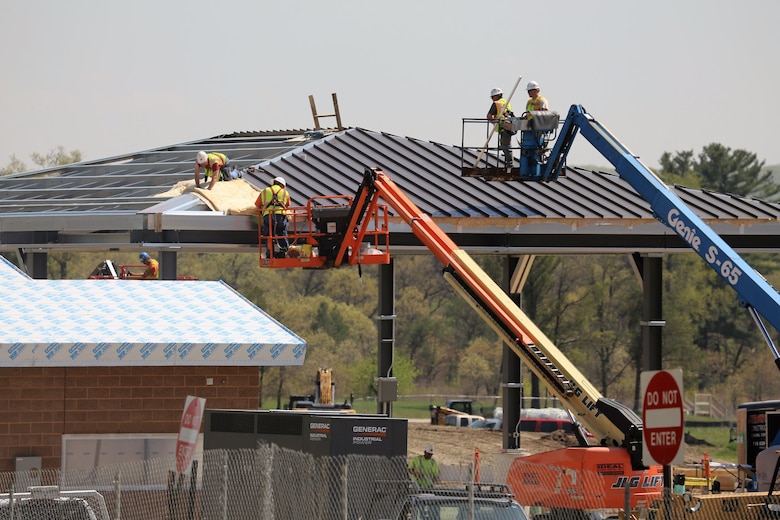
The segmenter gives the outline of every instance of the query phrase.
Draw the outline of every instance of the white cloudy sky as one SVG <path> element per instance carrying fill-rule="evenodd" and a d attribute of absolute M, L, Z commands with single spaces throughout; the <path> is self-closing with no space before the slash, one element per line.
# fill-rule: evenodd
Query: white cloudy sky
<path fill-rule="evenodd" d="M 220 2 L 166 0 L 122 2 L 114 0 L 3 0 L 4 27 L 0 35 L 0 167 L 8 163 L 12 154 L 31 166 L 30 154 L 55 149 L 80 150 L 85 159 L 96 159 L 238 131 L 312 128 L 308 95 L 313 94 L 320 112 L 331 112 L 331 93 L 337 92 L 343 124 L 449 144 L 461 144 L 461 118 L 483 118 L 489 107 L 489 89 L 500 85 L 507 93 L 522 75 L 522 85 L 513 100 L 517 107 L 525 103 L 524 83 L 536 79 L 554 109 L 564 114 L 572 104 L 581 104 L 648 165 L 654 167 L 663 151 L 694 150 L 713 142 L 754 152 L 769 164 L 780 164 L 776 122 L 780 113 L 780 3 L 775 0 L 655 0 L 651 1 L 609 0 L 508 1 L 495 4 L 466 0 L 322 1 L 282 0 L 224 0 Z M 582 139 L 573 147 L 569 164 L 608 164 Z"/>

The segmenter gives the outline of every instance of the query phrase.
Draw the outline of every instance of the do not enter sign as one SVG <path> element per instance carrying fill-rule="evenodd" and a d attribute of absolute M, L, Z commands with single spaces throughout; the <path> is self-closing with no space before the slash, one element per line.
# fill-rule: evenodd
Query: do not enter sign
<path fill-rule="evenodd" d="M 682 371 L 678 369 L 666 371 L 658 371 L 642 372 L 641 377 L 641 386 L 645 389 L 644 394 L 642 411 L 643 427 L 643 463 L 648 466 L 654 464 L 664 465 L 675 464 L 682 464 L 684 460 L 684 432 L 682 377 Z"/>
<path fill-rule="evenodd" d="M 179 434 L 176 445 L 176 458 L 174 471 L 180 474 L 186 474 L 190 471 L 197 444 L 198 437 L 205 405 L 205 399 L 192 396 L 187 396 L 181 421 Z"/>

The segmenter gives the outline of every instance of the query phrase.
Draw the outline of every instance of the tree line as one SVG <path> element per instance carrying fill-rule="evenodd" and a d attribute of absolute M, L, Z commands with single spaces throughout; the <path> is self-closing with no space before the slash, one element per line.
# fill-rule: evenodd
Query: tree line
<path fill-rule="evenodd" d="M 313 392 L 318 366 L 333 368 L 337 400 L 375 395 L 377 356 L 378 267 L 363 265 L 362 276 L 353 268 L 320 271 L 259 269 L 259 257 L 248 254 L 180 253 L 177 272 L 204 280 L 222 280 L 307 341 L 308 351 L 303 367 L 260 367 L 258 406 L 283 407 L 288 395 Z M 523 292 L 522 307 L 532 320 L 603 394 L 638 409 L 642 350 L 640 328 L 642 289 L 624 255 L 571 255 L 537 257 Z M 777 398 L 780 382 L 770 352 L 747 312 L 739 306 L 736 293 L 695 254 L 677 254 L 664 257 L 663 313 L 667 324 L 663 331 L 663 368 L 683 368 L 687 393 L 709 393 L 733 408 L 740 402 Z M 441 277 L 441 265 L 432 255 L 395 257 L 396 308 L 394 374 L 399 380 L 399 393 L 499 394 L 503 346 L 494 333 Z M 777 201 L 780 189 L 754 154 L 712 143 L 695 156 L 692 150 L 663 154 L 657 174 L 666 182 Z M 50 253 L 48 266 L 50 279 L 84 279 L 104 258 L 103 253 Z M 749 254 L 743 258 L 774 285 L 780 282 L 780 263 L 774 254 Z M 474 258 L 494 280 L 501 280 L 501 258 L 478 256 Z M 118 264 L 138 264 L 135 253 L 116 253 L 110 258 Z M 523 370 L 525 388 L 530 390 L 530 371 Z M 61 147 L 49 160 L 64 160 Z M 212 319 L 206 311 L 203 320 Z"/>

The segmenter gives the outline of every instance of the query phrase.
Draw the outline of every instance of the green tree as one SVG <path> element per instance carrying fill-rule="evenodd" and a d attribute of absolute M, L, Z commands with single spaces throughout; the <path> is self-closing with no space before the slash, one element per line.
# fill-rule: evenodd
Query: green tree
<path fill-rule="evenodd" d="M 780 186 L 773 181 L 773 174 L 771 170 L 761 173 L 765 161 L 758 161 L 756 154 L 740 149 L 733 150 L 721 144 L 711 143 L 703 148 L 698 158 L 694 158 L 692 149 L 672 154 L 666 152 L 660 157 L 661 172 L 658 174 L 668 182 L 688 183 L 690 187 L 698 187 L 719 192 L 777 201 Z"/>
<path fill-rule="evenodd" d="M 497 394 L 499 386 L 502 355 L 502 344 L 500 340 L 494 338 L 492 341 L 484 337 L 480 337 L 471 342 L 465 350 L 458 363 L 458 379 L 462 387 L 466 387 L 467 393 L 478 394 L 482 390 L 493 395 Z"/>
<path fill-rule="evenodd" d="M 82 153 L 78 150 L 73 150 L 69 152 L 64 152 L 64 147 L 61 145 L 45 154 L 35 153 L 31 154 L 32 163 L 42 169 L 74 163 L 82 161 Z M 3 175 L 28 171 L 28 166 L 13 154 L 10 159 L 11 162 L 4 168 L 0 169 L 0 175 Z"/>

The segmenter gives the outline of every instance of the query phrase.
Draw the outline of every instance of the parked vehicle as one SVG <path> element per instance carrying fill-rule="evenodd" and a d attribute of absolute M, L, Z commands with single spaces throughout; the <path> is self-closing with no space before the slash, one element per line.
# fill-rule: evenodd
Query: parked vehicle
<path fill-rule="evenodd" d="M 573 424 L 570 419 L 548 418 L 521 418 L 520 425 L 520 431 L 532 432 L 549 433 L 556 431 L 561 430 L 567 433 L 573 433 Z"/>
<path fill-rule="evenodd" d="M 506 484 L 485 483 L 475 482 L 470 486 L 466 483 L 448 486 L 435 486 L 430 489 L 422 490 L 412 485 L 401 483 L 396 486 L 384 484 L 377 487 L 377 495 L 372 513 L 368 518 L 401 520 L 414 519 L 466 519 L 529 520 L 523 509 L 514 499 L 514 496 Z M 397 489 L 405 486 L 409 489 L 405 493 Z M 473 517 L 468 513 L 472 507 Z"/>
<path fill-rule="evenodd" d="M 473 423 L 477 421 L 483 421 L 486 419 L 483 417 L 478 415 L 460 414 L 453 414 L 445 417 L 444 425 L 448 426 L 467 427 Z"/>
<path fill-rule="evenodd" d="M 479 428 L 493 431 L 497 430 L 501 430 L 503 421 L 500 419 L 493 418 L 491 419 L 487 419 L 475 421 L 468 426 L 471 428 Z"/>
<path fill-rule="evenodd" d="M 23 492 L 11 494 L 0 494 L 0 518 L 12 518 L 16 520 L 37 520 L 54 519 L 83 520 L 110 520 L 104 497 L 95 490 L 69 491 L 60 491 L 57 486 L 30 486 L 27 492 Z"/>

